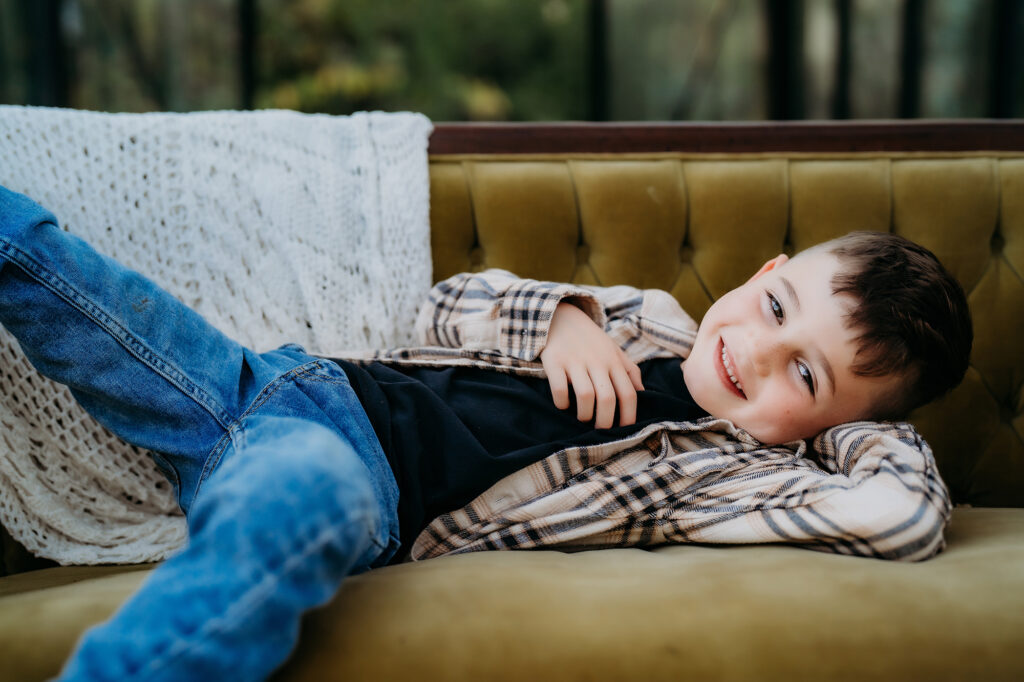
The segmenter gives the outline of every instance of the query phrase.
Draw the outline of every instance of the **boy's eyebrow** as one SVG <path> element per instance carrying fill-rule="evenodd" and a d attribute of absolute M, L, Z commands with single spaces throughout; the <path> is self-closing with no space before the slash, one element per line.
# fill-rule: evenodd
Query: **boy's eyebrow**
<path fill-rule="evenodd" d="M 819 351 L 818 353 L 818 359 L 824 370 L 829 382 L 832 396 L 835 396 L 835 380 L 833 370 L 826 356 Z M 785 277 L 780 275 L 780 279 L 787 291 L 788 295 L 792 301 L 797 311 L 800 311 L 800 303 L 795 289 L 790 281 Z"/>

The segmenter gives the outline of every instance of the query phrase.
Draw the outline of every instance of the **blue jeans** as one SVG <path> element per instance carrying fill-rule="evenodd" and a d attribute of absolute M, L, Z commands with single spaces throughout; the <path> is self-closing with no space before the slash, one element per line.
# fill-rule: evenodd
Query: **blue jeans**
<path fill-rule="evenodd" d="M 302 612 L 329 601 L 344 577 L 387 563 L 398 547 L 397 484 L 370 424 L 343 371 L 335 363 L 308 355 L 296 344 L 259 354 L 234 342 L 159 287 L 58 228 L 54 216 L 29 199 L 0 187 L 0 321 L 18 340 L 27 357 L 42 374 L 69 386 L 76 399 L 100 422 L 127 442 L 152 450 L 158 466 L 169 479 L 188 521 L 189 539 L 186 549 L 156 567 L 133 597 L 111 619 L 85 632 L 59 679 L 234 680 L 263 679 L 285 660 L 296 644 Z"/>

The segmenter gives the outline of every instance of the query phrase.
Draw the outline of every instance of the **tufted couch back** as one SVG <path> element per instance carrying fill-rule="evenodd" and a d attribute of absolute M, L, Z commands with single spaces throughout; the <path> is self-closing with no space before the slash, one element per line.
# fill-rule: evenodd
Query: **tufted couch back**
<path fill-rule="evenodd" d="M 717 154 L 663 153 L 432 154 L 430 163 L 432 243 L 436 281 L 460 271 L 502 267 L 525 277 L 601 285 L 627 284 L 668 290 L 698 321 L 716 298 L 743 282 L 767 259 L 781 252 L 790 254 L 855 229 L 891 231 L 912 239 L 932 250 L 965 286 L 976 332 L 970 367 L 962 385 L 945 398 L 914 413 L 911 419 L 930 443 L 956 503 L 978 506 L 1024 506 L 1024 342 L 1024 155 L 1020 152 L 833 152 Z"/>

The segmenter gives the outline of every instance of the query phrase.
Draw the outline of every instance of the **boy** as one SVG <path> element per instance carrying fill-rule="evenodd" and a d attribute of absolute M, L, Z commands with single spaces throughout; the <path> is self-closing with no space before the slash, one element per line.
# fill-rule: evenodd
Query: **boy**
<path fill-rule="evenodd" d="M 851 420 L 895 417 L 957 385 L 965 370 L 972 335 L 963 291 L 926 250 L 889 235 L 860 234 L 766 263 L 748 282 L 715 302 L 698 329 L 667 293 L 626 287 L 590 288 L 522 280 L 502 271 L 456 276 L 436 286 L 416 325 L 431 348 L 381 352 L 359 363 L 313 357 L 294 345 L 259 354 L 233 343 L 161 289 L 60 230 L 53 216 L 27 198 L 0 188 L 0 319 L 41 373 L 67 384 L 89 413 L 127 441 L 149 449 L 174 486 L 189 526 L 189 547 L 154 570 L 138 592 L 110 621 L 87 632 L 63 672 L 63 679 L 260 679 L 282 663 L 295 644 L 301 613 L 328 600 L 344 577 L 406 557 L 422 558 L 478 549 L 547 546 L 566 548 L 672 542 L 799 542 L 816 549 L 888 558 L 923 559 L 940 549 L 950 502 L 925 445 L 905 425 L 832 427 Z M 825 431 L 815 442 L 828 473 L 803 458 L 803 441 Z"/>

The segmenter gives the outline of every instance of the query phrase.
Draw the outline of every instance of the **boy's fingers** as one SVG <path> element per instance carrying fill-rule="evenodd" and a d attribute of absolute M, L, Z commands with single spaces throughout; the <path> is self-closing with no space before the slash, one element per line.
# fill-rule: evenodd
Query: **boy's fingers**
<path fill-rule="evenodd" d="M 619 419 L 619 425 L 624 426 L 633 424 L 636 420 L 636 411 L 637 399 L 635 385 L 627 371 L 621 369 L 612 372 L 612 379 L 615 385 L 615 390 L 618 397 Z"/>
<path fill-rule="evenodd" d="M 570 405 L 567 377 L 563 368 L 557 366 L 553 366 L 547 370 L 549 384 L 554 404 L 559 409 L 567 409 Z"/>
<path fill-rule="evenodd" d="M 642 374 L 640 369 L 637 364 L 636 364 L 631 361 L 627 360 L 627 374 L 635 390 L 640 391 L 645 390 L 642 381 Z"/>
<path fill-rule="evenodd" d="M 579 421 L 588 421 L 593 417 L 594 411 L 594 387 L 585 367 L 577 366 L 569 369 L 568 377 L 571 384 L 577 400 L 577 417 Z"/>
<path fill-rule="evenodd" d="M 596 409 L 595 428 L 610 428 L 614 422 L 616 399 L 616 388 L 610 375 L 599 372 L 596 376 L 592 377 L 596 400 Z"/>

